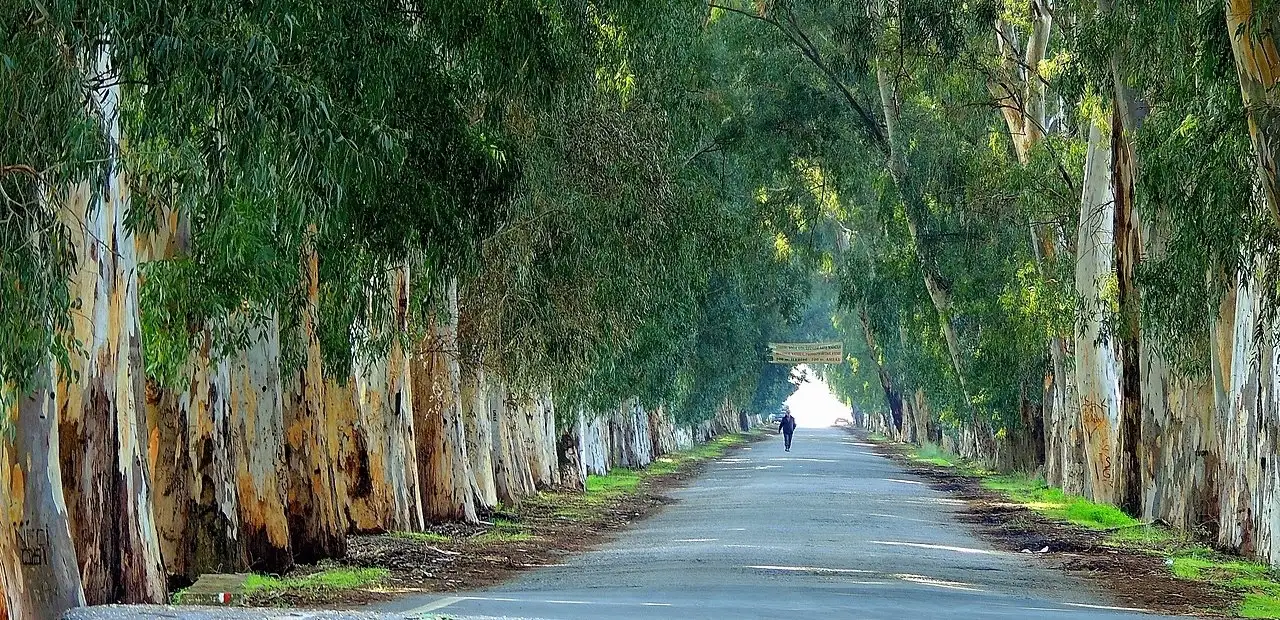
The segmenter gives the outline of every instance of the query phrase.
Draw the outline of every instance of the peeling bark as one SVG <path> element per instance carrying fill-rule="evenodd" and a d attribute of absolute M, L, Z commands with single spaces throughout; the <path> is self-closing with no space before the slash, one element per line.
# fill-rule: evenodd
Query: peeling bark
<path fill-rule="evenodd" d="M 6 407 L 0 410 L 4 424 L 11 425 L 12 435 L 0 433 L 0 509 L 5 520 L 0 530 L 0 581 L 5 586 L 0 592 L 0 610 L 14 620 L 41 620 L 58 617 L 68 609 L 86 604 L 70 527 L 70 516 L 64 499 L 58 428 L 59 416 L 55 392 L 51 387 L 51 370 L 37 379 L 47 387 L 28 395 L 13 394 L 9 387 L 0 385 Z"/>
<path fill-rule="evenodd" d="M 525 453 L 535 487 L 540 490 L 550 489 L 556 484 L 552 472 L 557 470 L 555 454 L 556 449 L 552 439 L 554 431 L 548 434 L 547 414 L 554 415 L 549 398 L 541 395 L 530 399 L 522 400 L 517 408 L 522 439 L 521 444 Z"/>
<path fill-rule="evenodd" d="M 201 574 L 243 572 L 248 566 L 243 540 L 239 532 L 239 503 L 235 472 L 238 459 L 229 413 L 230 365 L 228 360 L 212 361 L 207 338 L 188 363 L 189 377 L 185 389 L 175 390 L 153 384 L 147 386 L 147 415 L 150 432 L 150 462 L 161 551 L 167 573 L 189 583 Z"/>
<path fill-rule="evenodd" d="M 617 467 L 640 468 L 647 466 L 653 461 L 652 444 L 649 435 L 648 416 L 639 404 L 633 400 L 622 403 L 610 418 L 610 445 L 612 449 L 610 464 Z M 736 427 L 736 415 L 729 424 Z"/>
<path fill-rule="evenodd" d="M 341 387 L 330 381 L 326 388 L 326 408 L 339 427 L 339 450 L 335 466 L 341 471 L 346 527 L 354 533 L 373 533 L 391 531 L 421 531 L 424 523 L 420 508 L 412 408 L 412 395 L 407 357 L 398 339 L 393 339 L 387 355 L 369 360 L 356 360 L 352 379 Z M 395 329 L 401 332 L 407 331 L 408 276 L 405 267 L 393 273 L 390 292 L 395 302 Z"/>
<path fill-rule="evenodd" d="M 610 467 L 609 456 L 611 452 L 608 421 L 603 416 L 593 413 L 583 413 L 581 417 L 582 423 L 582 448 L 581 452 L 584 462 L 584 466 L 588 474 L 599 475 L 607 475 Z"/>
<path fill-rule="evenodd" d="M 1074 404 L 1083 437 L 1087 467 L 1083 473 L 1082 488 L 1086 497 L 1099 502 L 1115 503 L 1116 495 L 1115 449 L 1118 437 L 1120 397 L 1119 366 L 1113 342 L 1103 327 L 1107 304 L 1102 295 L 1113 268 L 1115 209 L 1107 174 L 1110 163 L 1110 148 L 1096 122 L 1090 128 L 1078 232 L 1077 250 L 1076 287 L 1081 303 L 1075 344 L 1076 360 L 1075 367 L 1078 402 Z"/>
<path fill-rule="evenodd" d="M 1252 0 L 1226 0 L 1225 7 L 1226 26 L 1230 38 L 1243 100 L 1247 112 L 1249 131 L 1253 143 L 1257 176 L 1274 220 L 1280 223 L 1280 190 L 1277 186 L 1277 149 L 1280 145 L 1280 130 L 1274 110 L 1280 101 L 1275 88 L 1280 82 L 1280 54 L 1274 40 L 1280 21 L 1274 15 L 1264 16 L 1259 20 Z"/>
<path fill-rule="evenodd" d="M 431 336 L 410 362 L 414 394 L 414 410 L 419 476 L 424 517 L 431 521 L 457 520 L 472 523 L 478 522 L 469 471 L 465 432 L 462 420 L 460 373 L 457 351 L 457 281 L 448 283 L 445 290 L 449 317 L 434 322 Z"/>
<path fill-rule="evenodd" d="M 229 392 L 229 415 L 234 436 L 239 438 L 237 449 L 242 458 L 236 465 L 237 492 L 239 497 L 240 523 L 250 567 L 257 571 L 283 572 L 295 565 L 286 512 L 287 500 L 285 473 L 283 404 L 279 362 L 280 352 L 278 319 L 273 316 L 253 335 L 251 346 L 237 355 L 230 365 Z"/>
<path fill-rule="evenodd" d="M 303 367 L 292 374 L 283 404 L 285 431 L 284 455 L 287 468 L 287 510 L 290 534 L 295 560 L 308 563 L 327 558 L 340 557 L 346 552 L 346 528 L 341 518 L 338 500 L 340 496 L 334 469 L 337 446 L 336 425 L 330 422 L 317 332 L 319 295 L 318 256 L 311 244 L 315 234 L 315 225 L 311 224 L 302 258 L 302 271 L 306 300 L 301 312 L 300 336 L 305 357 Z M 352 406 L 347 402 L 340 402 L 335 409 Z"/>
<path fill-rule="evenodd" d="M 581 449 L 584 422 L 580 411 L 573 424 L 567 425 L 561 434 L 557 443 L 558 463 L 562 488 L 579 492 L 586 492 L 587 472 Z"/>
<path fill-rule="evenodd" d="M 493 441 L 492 418 L 488 407 L 489 399 L 485 389 L 489 386 L 485 379 L 485 371 L 481 368 L 473 368 L 463 373 L 462 390 L 463 415 L 467 439 L 467 449 L 471 462 L 471 470 L 477 504 L 480 509 L 490 510 L 496 507 L 498 502 L 493 463 Z"/>
<path fill-rule="evenodd" d="M 1222 545 L 1271 564 L 1280 563 L 1280 494 L 1280 476 L 1275 461 L 1280 442 L 1280 345 L 1277 340 L 1278 326 L 1264 311 L 1264 296 L 1259 289 L 1266 280 L 1265 270 L 1273 268 L 1263 257 L 1255 257 L 1237 284 L 1228 391 L 1230 407 L 1220 413 L 1220 465 L 1218 478 L 1221 483 L 1218 541 Z"/>
<path fill-rule="evenodd" d="M 59 379 L 60 435 L 68 449 L 62 453 L 64 484 L 86 599 L 91 604 L 114 602 L 164 602 L 166 589 L 152 502 L 145 433 L 145 379 L 142 363 L 140 318 L 138 304 L 138 243 L 125 220 L 129 209 L 130 191 L 118 162 L 120 86 L 113 84 L 90 92 L 90 100 L 112 147 L 103 186 L 91 188 L 87 182 L 74 188 L 59 216 L 72 234 L 77 263 L 70 289 L 81 311 L 73 313 L 73 335 L 84 344 L 84 356 L 72 355 L 70 372 Z M 97 53 L 95 70 L 98 75 L 113 75 L 109 48 L 103 46 Z"/>

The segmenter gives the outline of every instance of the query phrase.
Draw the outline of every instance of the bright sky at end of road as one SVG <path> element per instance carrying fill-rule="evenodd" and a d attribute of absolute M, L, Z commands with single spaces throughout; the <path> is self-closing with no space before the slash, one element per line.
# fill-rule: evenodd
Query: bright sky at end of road
<path fill-rule="evenodd" d="M 801 365 L 796 368 L 795 376 L 803 373 L 807 380 L 799 384 L 795 392 L 785 401 L 796 420 L 799 427 L 830 427 L 837 418 L 851 419 L 851 410 L 832 393 L 829 386 L 823 381 L 809 367 Z"/>

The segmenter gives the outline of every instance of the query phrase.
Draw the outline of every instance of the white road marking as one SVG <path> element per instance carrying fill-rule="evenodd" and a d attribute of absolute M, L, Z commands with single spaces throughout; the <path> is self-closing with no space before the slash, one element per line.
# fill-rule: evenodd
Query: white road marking
<path fill-rule="evenodd" d="M 930 586 L 951 589 L 969 591 L 981 591 L 981 589 L 974 587 L 970 584 L 948 581 L 925 576 L 906 574 L 895 574 L 894 576 L 904 581 Z"/>
<path fill-rule="evenodd" d="M 1152 613 L 1148 610 L 1139 608 L 1133 608 L 1087 604 L 1079 603 L 1064 603 L 1064 605 L 1073 607 L 1093 609 L 1115 611 L 1120 611 L 1146 613 Z"/>
<path fill-rule="evenodd" d="M 679 539 L 672 541 L 678 543 L 685 543 L 708 542 L 714 542 L 718 540 L 714 538 L 693 538 L 691 539 Z"/>
<path fill-rule="evenodd" d="M 423 614 L 445 608 L 468 599 L 467 597 L 445 597 L 406 612 L 406 615 Z"/>
<path fill-rule="evenodd" d="M 777 457 L 775 458 L 770 458 L 769 461 L 797 461 L 806 462 L 829 463 L 837 463 L 841 461 L 830 459 L 805 458 L 787 457 Z"/>
<path fill-rule="evenodd" d="M 937 521 L 913 518 L 881 513 L 867 513 L 867 516 L 879 517 L 914 522 L 941 525 L 947 525 L 947 524 Z M 843 514 L 840 516 L 853 517 L 864 516 L 859 514 Z"/>
<path fill-rule="evenodd" d="M 923 482 L 906 480 L 898 479 L 885 479 L 886 481 L 891 482 L 903 484 L 918 485 L 923 485 Z"/>
<path fill-rule="evenodd" d="M 876 544 L 890 546 L 897 546 L 917 548 L 942 550 L 963 553 L 989 555 L 1002 555 L 1000 552 L 988 550 L 972 548 L 933 544 L 889 541 L 867 541 L 871 544 Z"/>
<path fill-rule="evenodd" d="M 787 572 L 802 572 L 823 573 L 842 574 L 846 573 L 853 574 L 875 574 L 874 571 L 855 569 L 827 568 L 802 566 L 785 566 L 763 565 L 751 565 L 746 568 Z"/>

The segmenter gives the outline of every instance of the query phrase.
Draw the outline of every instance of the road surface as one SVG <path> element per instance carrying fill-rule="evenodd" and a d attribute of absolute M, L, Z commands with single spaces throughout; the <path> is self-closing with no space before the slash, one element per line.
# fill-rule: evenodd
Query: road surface
<path fill-rule="evenodd" d="M 596 550 L 568 559 L 561 565 L 525 573 L 504 585 L 479 592 L 413 597 L 366 610 L 364 614 L 230 610 L 139 613 L 140 608 L 75 612 L 75 620 L 118 618 L 198 618 L 202 620 L 290 618 L 451 618 L 626 619 L 694 618 L 1023 619 L 1115 620 L 1153 617 L 1139 613 L 1105 608 L 1104 599 L 1082 581 L 1039 566 L 1027 555 L 998 552 L 968 532 L 953 516 L 963 505 L 913 479 L 894 463 L 873 454 L 872 448 L 839 429 L 799 429 L 792 452 L 783 452 L 781 437 L 771 437 L 710 466 L 704 474 L 672 494 L 680 500 Z"/>
<path fill-rule="evenodd" d="M 562 565 L 526 573 L 502 586 L 471 594 L 419 597 L 384 606 L 383 611 L 422 617 L 581 618 L 849 618 L 872 619 L 931 618 L 999 619 L 1054 618 L 1089 620 L 1153 617 L 1131 611 L 1104 609 L 1103 599 L 1084 582 L 1039 566 L 1025 555 L 998 552 L 968 532 L 954 517 L 961 503 L 929 488 L 840 429 L 799 429 L 791 453 L 783 452 L 781 437 L 770 438 L 715 464 L 691 484 L 673 493 L 680 501 L 596 550 L 573 558 Z"/>

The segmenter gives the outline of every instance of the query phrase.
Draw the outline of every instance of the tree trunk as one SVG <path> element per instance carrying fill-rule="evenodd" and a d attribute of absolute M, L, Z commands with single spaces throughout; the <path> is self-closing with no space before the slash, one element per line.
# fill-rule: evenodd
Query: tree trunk
<path fill-rule="evenodd" d="M 562 488 L 579 492 L 585 492 L 587 473 L 581 450 L 584 424 L 583 416 L 580 411 L 574 423 L 566 426 L 557 443 L 558 463 Z"/>
<path fill-rule="evenodd" d="M 1142 402 L 1139 354 L 1139 318 L 1140 302 L 1135 280 L 1141 251 L 1138 212 L 1134 203 L 1135 177 L 1132 145 L 1121 120 L 1120 103 L 1117 99 L 1112 128 L 1112 181 L 1115 201 L 1114 212 L 1114 250 L 1120 320 L 1117 340 L 1120 363 L 1120 418 L 1119 431 L 1120 457 L 1117 468 L 1119 473 L 1117 503 L 1129 515 L 1140 515 L 1142 510 L 1141 481 Z"/>
<path fill-rule="evenodd" d="M 587 473 L 593 475 L 607 475 L 610 467 L 610 456 L 611 451 L 608 420 L 599 414 L 583 412 L 580 416 L 582 427 L 582 446 L 581 453 Z"/>
<path fill-rule="evenodd" d="M 525 412 L 528 403 L 524 400 L 517 400 L 508 392 L 508 399 L 504 411 L 508 437 L 509 437 L 510 463 L 515 484 L 514 490 L 518 499 L 532 495 L 537 492 L 535 479 L 533 475 L 533 466 L 530 460 L 528 418 Z"/>
<path fill-rule="evenodd" d="M 234 445 L 228 397 L 230 389 L 230 360 L 211 360 L 210 345 L 206 337 L 200 349 L 190 357 L 187 386 L 179 392 L 157 385 L 148 385 L 147 408 L 152 450 L 151 471 L 161 552 L 168 574 L 192 583 L 200 574 L 243 572 L 248 566 L 243 538 L 240 534 L 236 465 L 241 460 Z"/>
<path fill-rule="evenodd" d="M 508 403 L 505 386 L 491 377 L 486 377 L 486 382 L 491 382 L 490 388 L 486 390 L 492 430 L 492 460 L 494 471 L 495 491 L 499 501 L 508 505 L 515 505 L 524 494 L 517 471 L 509 415 L 507 411 Z"/>
<path fill-rule="evenodd" d="M 84 182 L 73 190 L 61 215 L 72 234 L 78 264 L 70 286 L 81 311 L 73 313 L 73 334 L 84 346 L 84 357 L 72 354 L 70 373 L 59 380 L 60 436 L 67 449 L 62 454 L 64 484 L 86 599 L 91 604 L 114 602 L 163 602 L 166 586 L 153 510 L 146 450 L 145 387 L 138 302 L 138 243 L 125 221 L 129 208 L 129 190 L 114 149 L 104 187 L 93 188 Z M 89 94 L 113 148 L 121 142 L 118 114 L 120 86 L 101 87 Z M 97 52 L 95 75 L 113 75 L 109 50 L 105 45 Z"/>
<path fill-rule="evenodd" d="M 860 306 L 858 315 L 863 335 L 868 347 L 869 355 L 875 364 L 892 423 L 893 428 L 900 432 L 903 427 L 903 402 L 901 393 L 897 390 L 881 360 L 881 353 L 871 329 L 865 306 Z"/>
<path fill-rule="evenodd" d="M 1102 293 L 1113 271 L 1115 204 L 1112 198 L 1107 171 L 1111 159 L 1109 146 L 1104 140 L 1101 129 L 1095 123 L 1090 129 L 1083 186 L 1077 247 L 1076 288 L 1082 305 L 1075 346 L 1076 358 L 1075 366 L 1079 417 L 1083 433 L 1087 466 L 1082 487 L 1086 496 L 1095 501 L 1113 503 L 1116 497 L 1114 450 L 1118 434 L 1120 397 L 1119 366 L 1112 342 L 1103 328 L 1106 311 Z"/>
<path fill-rule="evenodd" d="M 1280 347 L 1276 346 L 1277 324 L 1264 310 L 1265 294 L 1260 289 L 1268 279 L 1267 270 L 1276 268 L 1265 257 L 1255 256 L 1245 268 L 1236 287 L 1233 343 L 1228 388 L 1229 408 L 1221 412 L 1221 465 L 1218 478 L 1222 485 L 1219 507 L 1219 544 L 1273 565 L 1280 562 L 1280 479 L 1276 474 L 1276 455 L 1280 446 L 1280 387 L 1275 379 L 1280 373 Z"/>
<path fill-rule="evenodd" d="M 283 573 L 294 565 L 286 508 L 287 503 L 284 446 L 284 427 L 281 380 L 279 363 L 280 351 L 278 319 L 273 316 L 251 336 L 252 344 L 238 355 L 231 366 L 229 385 L 229 405 L 232 427 L 238 430 L 240 460 L 236 469 L 241 528 L 250 567 L 258 571 Z"/>
<path fill-rule="evenodd" d="M 398 338 L 393 338 L 387 356 L 356 363 L 351 382 L 339 389 L 331 383 L 326 389 L 328 408 L 342 418 L 355 416 L 343 438 L 337 464 L 342 472 L 347 526 L 352 532 L 419 531 L 424 527 L 420 505 L 408 359 Z M 395 301 L 393 329 L 401 334 L 408 331 L 408 269 L 403 267 L 393 273 L 390 294 Z M 349 399 L 353 399 L 357 412 L 343 413 Z M 333 393 L 338 389 L 355 392 L 350 396 Z"/>
<path fill-rule="evenodd" d="M 41 620 L 60 617 L 67 609 L 86 605 L 70 529 L 70 518 L 64 501 L 58 429 L 59 417 L 55 391 L 51 387 L 51 364 L 38 380 L 46 387 L 28 395 L 13 394 L 9 387 L 0 384 L 0 402 L 7 403 L 0 426 L 8 426 L 11 434 L 0 429 L 0 500 L 0 513 L 5 519 L 0 532 L 0 615 L 16 620 Z"/>
<path fill-rule="evenodd" d="M 317 327 L 319 307 L 318 256 L 314 249 L 315 225 L 309 227 L 302 258 L 302 271 L 307 300 L 301 313 L 300 336 L 305 357 L 303 368 L 293 374 L 283 405 L 286 442 L 284 448 L 288 484 L 287 489 L 289 529 L 295 560 L 308 563 L 345 555 L 346 545 L 345 528 L 338 502 L 339 495 L 334 468 L 337 440 L 336 425 L 329 423 Z M 343 403 L 348 409 L 355 409 L 352 405 Z"/>
<path fill-rule="evenodd" d="M 1226 26 L 1230 38 L 1243 100 L 1247 112 L 1249 129 L 1253 145 L 1258 179 L 1274 220 L 1280 223 L 1280 190 L 1277 186 L 1277 153 L 1280 131 L 1274 111 L 1280 100 L 1275 88 L 1280 82 L 1280 55 L 1274 39 L 1276 32 L 1280 30 L 1280 20 L 1274 15 L 1255 16 L 1254 0 L 1226 0 Z"/>
<path fill-rule="evenodd" d="M 448 318 L 434 320 L 433 333 L 411 362 L 411 373 L 414 386 L 414 408 L 418 463 L 424 517 L 432 521 L 453 521 L 478 522 L 472 491 L 466 447 L 466 436 L 462 421 L 460 390 L 460 372 L 457 354 L 457 294 L 456 281 L 451 281 L 446 288 Z"/>
<path fill-rule="evenodd" d="M 1003 75 L 988 85 L 1003 115 L 1019 164 L 1025 166 L 1030 163 L 1033 151 L 1044 137 L 1047 125 L 1045 93 L 1046 85 L 1039 68 L 1044 59 L 1052 28 L 1053 10 L 1038 0 L 1031 3 L 1031 22 L 1025 45 L 1018 50 L 1018 32 L 1009 22 L 999 18 L 995 25 L 996 44 L 1003 56 Z M 1051 366 L 1043 391 L 1043 401 L 1048 411 L 1048 422 L 1044 436 L 1046 477 L 1052 484 L 1071 489 L 1072 494 L 1083 492 L 1079 464 L 1085 459 L 1078 441 L 1063 432 L 1068 428 L 1068 404 L 1075 401 L 1074 387 L 1065 361 L 1070 355 L 1063 336 L 1053 336 L 1048 343 Z M 1050 278 L 1053 266 L 1062 254 L 1062 230 L 1060 225 L 1030 222 L 1029 226 L 1037 267 L 1042 277 Z"/>
<path fill-rule="evenodd" d="M 544 395 L 542 401 L 542 416 L 543 428 L 542 435 L 544 442 L 542 447 L 545 453 L 544 457 L 549 466 L 549 482 L 551 487 L 559 487 L 561 483 L 560 469 L 558 465 L 559 459 L 557 421 L 555 403 L 552 395 L 549 390 Z"/>
<path fill-rule="evenodd" d="M 486 389 L 488 385 L 485 379 L 485 371 L 477 366 L 464 373 L 462 385 L 462 397 L 464 420 L 467 438 L 467 450 L 471 460 L 471 471 L 475 486 L 476 500 L 480 508 L 490 510 L 496 507 L 498 502 L 493 463 L 493 440 L 492 417 L 489 410 L 489 399 Z"/>
<path fill-rule="evenodd" d="M 518 409 L 521 434 L 523 439 L 522 443 L 529 465 L 535 488 L 542 490 L 554 487 L 552 472 L 556 468 L 555 447 L 547 433 L 546 414 L 548 407 L 548 400 L 539 396 L 522 401 Z"/>

